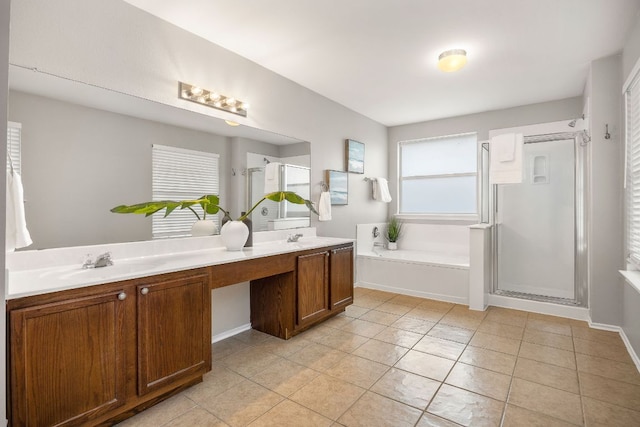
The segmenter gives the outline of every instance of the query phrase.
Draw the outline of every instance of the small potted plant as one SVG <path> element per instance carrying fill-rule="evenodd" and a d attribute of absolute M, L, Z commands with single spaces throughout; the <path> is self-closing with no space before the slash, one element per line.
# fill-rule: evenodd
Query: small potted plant
<path fill-rule="evenodd" d="M 397 242 L 400 237 L 402 233 L 403 223 L 394 216 L 389 219 L 385 233 L 385 237 L 388 242 L 387 246 L 388 250 L 397 250 Z"/>
<path fill-rule="evenodd" d="M 124 213 L 143 214 L 147 217 L 165 209 L 165 217 L 177 209 L 189 209 L 194 213 L 198 220 L 205 219 L 207 214 L 216 214 L 221 210 L 228 221 L 221 227 L 221 234 L 226 246 L 228 250 L 241 250 L 247 240 L 249 233 L 249 229 L 243 222 L 259 204 L 268 199 L 277 202 L 287 201 L 296 204 L 305 204 L 313 213 L 318 214 L 311 201 L 303 198 L 294 192 L 288 191 L 278 191 L 267 194 L 254 205 L 245 213 L 236 220 L 232 220 L 229 212 L 219 206 L 219 196 L 215 195 L 207 195 L 195 200 L 171 201 L 159 201 L 145 202 L 132 205 L 122 205 L 112 208 L 110 212 L 119 213 Z M 203 212 L 202 219 L 193 207 L 198 205 L 202 208 Z M 212 234 L 216 231 L 213 231 L 207 234 Z"/>

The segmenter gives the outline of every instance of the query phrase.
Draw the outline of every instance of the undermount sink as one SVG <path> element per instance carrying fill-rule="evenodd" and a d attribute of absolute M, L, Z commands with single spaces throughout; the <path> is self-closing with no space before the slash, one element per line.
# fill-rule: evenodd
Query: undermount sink
<path fill-rule="evenodd" d="M 61 269 L 51 272 L 47 272 L 46 275 L 52 277 L 56 276 L 60 279 L 70 279 L 81 276 L 85 276 L 89 278 L 98 276 L 120 274 L 125 274 L 153 269 L 158 267 L 165 262 L 158 260 L 146 260 L 132 260 L 114 261 L 114 265 L 105 267 L 83 269 L 80 267 L 74 267 Z"/>

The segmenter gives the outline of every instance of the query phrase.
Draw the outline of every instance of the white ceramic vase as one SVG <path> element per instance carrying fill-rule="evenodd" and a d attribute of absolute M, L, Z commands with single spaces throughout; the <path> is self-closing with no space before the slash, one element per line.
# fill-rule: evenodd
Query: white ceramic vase
<path fill-rule="evenodd" d="M 216 234 L 217 230 L 217 227 L 213 220 L 197 220 L 193 225 L 191 231 L 191 236 L 195 237 L 204 236 L 208 236 Z"/>
<path fill-rule="evenodd" d="M 387 247 L 388 250 L 397 250 L 397 242 L 388 242 Z"/>
<path fill-rule="evenodd" d="M 224 224 L 221 229 L 221 237 L 228 251 L 238 251 L 242 250 L 249 236 L 249 230 L 246 224 L 241 221 L 233 220 Z"/>

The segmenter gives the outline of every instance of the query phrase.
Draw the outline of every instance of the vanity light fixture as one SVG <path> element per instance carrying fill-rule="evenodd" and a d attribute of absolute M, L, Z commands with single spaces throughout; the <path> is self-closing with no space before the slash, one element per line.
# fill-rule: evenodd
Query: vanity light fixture
<path fill-rule="evenodd" d="M 441 71 L 446 72 L 453 72 L 458 70 L 462 68 L 467 62 L 466 51 L 462 49 L 453 49 L 442 52 L 439 56 L 438 61 L 438 67 Z"/>
<path fill-rule="evenodd" d="M 196 103 L 225 111 L 246 117 L 249 105 L 232 97 L 229 97 L 210 90 L 204 89 L 187 83 L 179 82 L 179 98 L 191 101 Z M 229 122 L 226 123 L 231 125 Z"/>

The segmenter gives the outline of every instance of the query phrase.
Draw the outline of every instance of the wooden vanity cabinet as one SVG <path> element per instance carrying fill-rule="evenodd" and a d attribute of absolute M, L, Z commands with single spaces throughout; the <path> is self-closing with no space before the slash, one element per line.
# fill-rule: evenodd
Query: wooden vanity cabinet
<path fill-rule="evenodd" d="M 127 360 L 125 348 L 126 310 L 126 287 L 100 293 L 30 306 L 10 311 L 10 386 L 11 392 L 10 425 L 17 426 L 79 425 L 115 410 L 126 403 L 126 366 Z"/>
<path fill-rule="evenodd" d="M 329 251 L 324 251 L 298 256 L 297 261 L 297 307 L 296 324 L 300 327 L 304 327 L 326 317 L 330 309 L 329 302 Z"/>
<path fill-rule="evenodd" d="M 303 330 L 312 325 L 344 310 L 345 307 L 353 302 L 353 244 L 343 246 L 324 249 L 320 251 L 298 256 L 297 269 L 296 299 L 297 303 L 296 310 L 296 330 Z"/>
<path fill-rule="evenodd" d="M 211 300 L 208 274 L 203 269 L 202 272 L 190 275 L 173 275 L 167 279 L 158 281 L 151 278 L 142 281 L 136 285 L 137 304 L 138 394 L 143 395 L 189 378 L 196 374 L 203 374 L 211 369 Z"/>
<path fill-rule="evenodd" d="M 200 381 L 203 374 L 211 369 L 210 275 L 208 269 L 198 269 L 17 299 L 8 301 L 10 353 L 10 426 L 87 425 L 107 424 L 108 420 L 125 418 L 179 389 Z"/>
<path fill-rule="evenodd" d="M 353 267 L 353 245 L 346 247 L 335 248 L 330 251 L 330 308 L 332 311 L 339 310 L 353 303 L 354 286 Z"/>
<path fill-rule="evenodd" d="M 282 338 L 287 339 L 324 320 L 343 311 L 345 307 L 353 302 L 353 243 L 344 244 L 280 255 L 263 259 L 264 263 L 270 265 L 281 265 L 276 274 L 251 280 L 251 328 Z"/>

